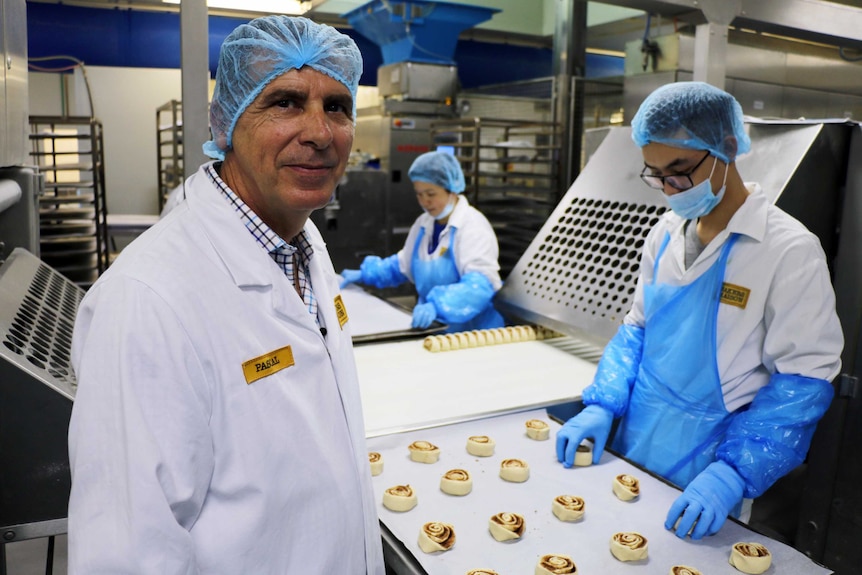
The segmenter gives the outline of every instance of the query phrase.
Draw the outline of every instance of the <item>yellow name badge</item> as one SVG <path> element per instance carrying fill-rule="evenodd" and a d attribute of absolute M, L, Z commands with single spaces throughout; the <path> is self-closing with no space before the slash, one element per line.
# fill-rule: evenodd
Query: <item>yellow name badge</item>
<path fill-rule="evenodd" d="M 751 290 L 741 286 L 727 283 L 723 283 L 720 302 L 745 309 Z"/>
<path fill-rule="evenodd" d="M 347 312 L 346 307 L 340 294 L 334 298 L 334 304 L 338 321 L 342 330 L 344 325 L 349 319 Z"/>
<path fill-rule="evenodd" d="M 248 385 L 283 369 L 293 366 L 295 363 L 290 345 L 269 353 L 247 361 L 242 364 L 244 376 Z"/>

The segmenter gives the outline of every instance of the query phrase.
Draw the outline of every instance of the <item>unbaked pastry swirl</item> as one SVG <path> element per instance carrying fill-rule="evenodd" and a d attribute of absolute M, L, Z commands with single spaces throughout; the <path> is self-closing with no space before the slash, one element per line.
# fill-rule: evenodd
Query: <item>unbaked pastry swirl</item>
<path fill-rule="evenodd" d="M 536 566 L 535 575 L 556 575 L 573 574 L 577 573 L 577 568 L 571 557 L 565 555 L 549 554 L 541 557 Z"/>
<path fill-rule="evenodd" d="M 626 474 L 620 474 L 615 477 L 613 483 L 613 491 L 618 498 L 624 501 L 629 501 L 639 497 L 639 480 L 634 476 Z"/>
<path fill-rule="evenodd" d="M 684 565 L 676 565 L 672 566 L 669 572 L 669 575 L 702 575 L 701 571 L 692 567 Z"/>
<path fill-rule="evenodd" d="M 376 452 L 369 452 L 368 455 L 371 472 L 372 476 L 376 476 L 381 474 L 383 470 L 383 459 L 380 453 Z"/>
<path fill-rule="evenodd" d="M 472 479 L 470 475 L 466 470 L 460 469 L 453 469 L 448 471 L 441 477 L 440 488 L 442 491 L 451 495 L 462 496 L 471 492 L 472 488 Z"/>
<path fill-rule="evenodd" d="M 562 521 L 567 521 L 569 522 L 576 521 L 582 518 L 585 512 L 585 503 L 583 499 L 579 497 L 571 495 L 560 495 L 555 498 L 552 504 L 552 510 L 555 516 Z"/>
<path fill-rule="evenodd" d="M 408 511 L 416 506 L 418 499 L 416 495 L 413 491 L 410 485 L 397 485 L 384 491 L 382 502 L 385 507 L 393 511 L 401 512 Z"/>
<path fill-rule="evenodd" d="M 480 457 L 487 457 L 494 454 L 495 443 L 493 439 L 484 435 L 479 436 L 469 436 L 466 447 L 467 451 L 472 455 Z"/>
<path fill-rule="evenodd" d="M 610 541 L 610 549 L 613 555 L 620 561 L 634 561 L 643 559 L 648 556 L 648 541 L 641 534 L 634 532 L 618 532 L 613 535 Z"/>
<path fill-rule="evenodd" d="M 411 443 L 408 447 L 410 458 L 414 461 L 424 463 L 433 463 L 438 460 L 440 453 L 439 447 L 427 441 L 420 441 L 422 440 Z"/>
<path fill-rule="evenodd" d="M 501 462 L 500 471 L 500 477 L 506 481 L 515 482 L 525 482 L 529 477 L 529 467 L 527 463 L 520 459 L 505 459 Z"/>
<path fill-rule="evenodd" d="M 491 517 L 489 521 L 489 530 L 493 537 L 498 541 L 504 541 L 518 539 L 524 534 L 525 528 L 524 517 L 516 513 L 502 512 Z"/>
<path fill-rule="evenodd" d="M 424 524 L 420 530 L 419 538 L 418 542 L 421 549 L 426 553 L 430 553 L 449 550 L 454 546 L 456 539 L 454 528 L 451 524 L 440 522 L 429 522 Z"/>
<path fill-rule="evenodd" d="M 578 466 L 589 466 L 592 464 L 593 456 L 593 451 L 591 446 L 586 444 L 581 444 L 577 447 L 573 465 Z"/>
<path fill-rule="evenodd" d="M 772 560 L 771 554 L 766 547 L 758 543 L 748 542 L 740 542 L 733 545 L 729 559 L 729 563 L 741 572 L 753 575 L 757 575 L 762 573 L 770 567 Z"/>
<path fill-rule="evenodd" d="M 539 419 L 530 419 L 525 423 L 527 436 L 535 440 L 546 440 L 549 438 L 550 428 L 548 424 L 544 421 Z"/>
<path fill-rule="evenodd" d="M 481 569 L 473 569 L 467 572 L 466 575 L 500 575 L 496 571 L 489 569 L 485 569 L 479 568 Z"/>

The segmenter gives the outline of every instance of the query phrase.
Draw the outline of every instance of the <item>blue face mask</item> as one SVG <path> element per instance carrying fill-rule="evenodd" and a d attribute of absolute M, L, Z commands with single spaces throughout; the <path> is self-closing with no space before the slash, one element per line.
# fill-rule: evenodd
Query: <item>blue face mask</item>
<path fill-rule="evenodd" d="M 702 182 L 685 191 L 668 196 L 664 196 L 673 212 L 687 220 L 695 219 L 709 214 L 721 201 L 725 192 L 728 166 L 726 165 L 723 185 L 717 193 L 712 193 L 711 178 L 717 163 L 717 157 L 709 177 Z"/>
<path fill-rule="evenodd" d="M 441 213 L 435 216 L 435 220 L 439 221 L 448 217 L 452 212 L 454 208 L 457 201 L 457 196 L 453 194 L 453 198 L 448 202 L 446 206 Z"/>

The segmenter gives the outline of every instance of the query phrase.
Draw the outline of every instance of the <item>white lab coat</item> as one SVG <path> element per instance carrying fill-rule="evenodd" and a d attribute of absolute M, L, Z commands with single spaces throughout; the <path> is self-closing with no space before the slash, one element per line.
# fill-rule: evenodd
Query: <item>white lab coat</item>
<path fill-rule="evenodd" d="M 371 485 L 358 383 L 348 323 L 341 328 L 335 309 L 338 281 L 321 237 L 310 221 L 306 226 L 314 250 L 310 273 L 325 338 L 283 272 L 258 244 L 201 169 L 186 182 L 187 200 L 128 247 L 84 297 L 75 326 L 71 358 L 79 381 L 69 431 L 72 489 L 69 507 L 69 573 L 74 574 L 156 573 L 161 574 L 384 574 L 379 526 Z M 242 363 L 290 345 L 295 365 L 248 384 Z"/>
<path fill-rule="evenodd" d="M 418 253 L 420 259 L 427 260 L 438 257 L 449 249 L 452 228 L 456 229 L 454 246 L 456 267 L 461 277 L 470 272 L 478 272 L 485 276 L 491 283 L 495 291 L 501 289 L 502 283 L 499 273 L 500 267 L 498 261 L 499 250 L 496 234 L 485 216 L 470 204 L 465 196 L 461 195 L 447 222 L 446 226 L 440 235 L 437 247 L 433 254 L 428 254 L 428 246 L 433 234 L 434 218 L 426 213 L 420 215 L 410 229 L 404 246 L 398 253 L 400 271 L 414 283 L 411 266 L 413 251 L 420 229 L 424 227 L 425 231 Z"/>
<path fill-rule="evenodd" d="M 750 194 L 722 232 L 708 244 L 689 269 L 685 268 L 684 219 L 671 212 L 666 212 L 648 235 L 643 252 L 640 277 L 631 309 L 624 323 L 643 326 L 645 321 L 642 282 L 652 282 L 656 254 L 665 235 L 670 233 L 670 240 L 658 267 L 658 282 L 677 286 L 691 283 L 715 262 L 731 232 L 741 235 L 729 253 L 724 282 L 750 290 L 745 308 L 725 304 L 719 305 L 717 321 L 717 365 L 726 408 L 731 412 L 751 402 L 758 390 L 767 384 L 772 373 L 796 374 L 830 381 L 839 373 L 843 336 L 835 309 L 835 297 L 823 251 L 818 238 L 796 220 L 769 202 L 758 184 L 747 184 Z"/>

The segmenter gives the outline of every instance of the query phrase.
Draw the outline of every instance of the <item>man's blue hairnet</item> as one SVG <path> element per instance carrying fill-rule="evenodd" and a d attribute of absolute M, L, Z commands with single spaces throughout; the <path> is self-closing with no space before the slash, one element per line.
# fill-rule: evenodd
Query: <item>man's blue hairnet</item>
<path fill-rule="evenodd" d="M 220 160 L 232 144 L 232 135 L 238 119 L 269 82 L 287 71 L 307 66 L 344 84 L 350 92 L 354 103 L 353 115 L 355 119 L 356 94 L 362 70 L 362 56 L 353 40 L 330 26 L 315 23 L 307 18 L 273 15 L 255 19 L 239 26 L 227 36 L 221 47 L 215 87 L 210 110 L 210 124 L 212 139 L 203 145 L 204 154 Z"/>
<path fill-rule="evenodd" d="M 437 185 L 451 192 L 458 194 L 465 190 L 465 179 L 459 162 L 452 154 L 436 151 L 424 153 L 415 159 L 408 172 L 409 179 L 414 182 L 419 181 Z"/>
<path fill-rule="evenodd" d="M 750 139 L 744 130 L 743 113 L 740 105 L 729 93 L 702 82 L 679 82 L 664 85 L 651 93 L 642 103 L 632 121 L 632 138 L 639 148 L 654 142 L 680 148 L 706 150 L 726 163 L 734 161 L 737 156 L 750 150 Z"/>

